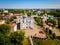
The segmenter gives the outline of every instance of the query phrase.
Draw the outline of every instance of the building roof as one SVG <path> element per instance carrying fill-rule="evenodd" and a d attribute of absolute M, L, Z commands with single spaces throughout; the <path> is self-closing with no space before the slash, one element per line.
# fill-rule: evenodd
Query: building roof
<path fill-rule="evenodd" d="M 0 20 L 0 22 L 6 21 L 4 20 Z"/>
<path fill-rule="evenodd" d="M 15 14 L 12 16 L 20 16 L 20 14 Z"/>
<path fill-rule="evenodd" d="M 2 14 L 0 14 L 0 16 L 5 16 Z"/>
<path fill-rule="evenodd" d="M 4 18 L 8 18 L 8 16 L 4 16 Z"/>
<path fill-rule="evenodd" d="M 50 22 L 48 22 L 49 25 L 54 25 Z"/>
<path fill-rule="evenodd" d="M 8 24 L 6 25 L 13 27 L 17 25 L 14 23 L 10 24 Z"/>
<path fill-rule="evenodd" d="M 8 15 L 3 17 L 5 18 L 9 18 L 13 17 L 20 16 L 20 14 L 13 14 L 12 16 Z"/>

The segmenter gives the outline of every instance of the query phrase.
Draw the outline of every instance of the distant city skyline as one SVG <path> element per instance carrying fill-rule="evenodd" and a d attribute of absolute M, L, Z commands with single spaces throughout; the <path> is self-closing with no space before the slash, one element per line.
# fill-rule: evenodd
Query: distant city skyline
<path fill-rule="evenodd" d="M 27 9 L 38 8 L 36 9 L 40 8 L 44 8 L 42 9 L 47 8 L 54 8 L 52 9 L 57 8 L 59 8 L 60 10 L 60 0 L 0 0 L 0 8 L 4 8 L 8 9 L 6 8 L 11 9 L 23 9 L 27 8 L 25 9 L 29 8 Z"/>

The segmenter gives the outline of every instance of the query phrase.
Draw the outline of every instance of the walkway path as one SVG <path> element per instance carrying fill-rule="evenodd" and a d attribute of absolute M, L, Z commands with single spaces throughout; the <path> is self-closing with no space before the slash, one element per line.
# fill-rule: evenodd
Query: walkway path
<path fill-rule="evenodd" d="M 31 45 L 35 45 L 33 43 L 32 37 L 30 35 L 29 37 L 31 44 Z"/>

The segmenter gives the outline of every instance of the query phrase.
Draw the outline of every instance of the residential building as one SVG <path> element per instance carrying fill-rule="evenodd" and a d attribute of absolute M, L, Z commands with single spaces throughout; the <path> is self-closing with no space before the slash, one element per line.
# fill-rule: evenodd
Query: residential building
<path fill-rule="evenodd" d="M 47 19 L 54 19 L 54 16 L 45 14 L 44 16 L 43 14 L 43 22 L 47 21 Z"/>
<path fill-rule="evenodd" d="M 0 24 L 4 24 L 5 22 L 5 20 L 0 20 Z"/>
<path fill-rule="evenodd" d="M 52 15 L 48 15 L 49 20 L 50 19 L 54 19 L 54 16 Z"/>
<path fill-rule="evenodd" d="M 17 25 L 14 23 L 10 24 L 7 25 L 11 27 L 11 32 L 13 32 L 17 31 Z"/>
<path fill-rule="evenodd" d="M 44 19 L 42 19 L 44 23 L 46 20 L 47 22 L 48 17 L 46 13 L 45 16 L 44 14 L 42 18 Z"/>
<path fill-rule="evenodd" d="M 14 16 L 18 19 L 15 19 L 16 23 L 20 23 L 20 16 L 22 15 L 18 14 L 14 14 L 13 16 Z"/>
<path fill-rule="evenodd" d="M 7 13 L 8 13 L 8 10 L 5 10 L 2 12 Z"/>

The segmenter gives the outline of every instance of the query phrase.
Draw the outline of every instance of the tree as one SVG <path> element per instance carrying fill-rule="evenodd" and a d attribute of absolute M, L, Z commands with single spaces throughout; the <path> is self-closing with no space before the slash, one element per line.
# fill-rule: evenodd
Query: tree
<path fill-rule="evenodd" d="M 9 37 L 4 34 L 0 33 L 0 45 L 11 45 Z"/>
<path fill-rule="evenodd" d="M 49 29 L 47 27 L 45 30 L 47 34 Z"/>
<path fill-rule="evenodd" d="M 22 42 L 24 38 L 24 32 L 21 31 L 21 32 L 18 33 L 18 32 L 11 33 L 10 37 L 12 45 L 13 44 L 18 45 L 22 45 Z"/>
<path fill-rule="evenodd" d="M 55 33 L 52 34 L 53 39 L 57 38 L 56 37 Z"/>
<path fill-rule="evenodd" d="M 0 20 L 3 20 L 3 18 L 4 17 L 0 16 Z"/>
<path fill-rule="evenodd" d="M 55 17 L 59 17 L 60 17 L 60 9 L 56 9 L 56 10 L 51 11 L 47 14 L 52 15 Z M 58 22 L 58 28 L 60 28 L 60 19 L 58 18 L 57 18 Z"/>
<path fill-rule="evenodd" d="M 37 24 L 38 25 L 42 27 L 43 27 L 42 20 L 41 22 L 41 18 L 38 18 L 36 17 L 34 18 Z"/>
<path fill-rule="evenodd" d="M 28 12 L 27 15 L 30 16 L 31 16 L 31 12 Z"/>
<path fill-rule="evenodd" d="M 6 25 L 7 24 L 11 23 L 9 19 L 7 19 L 6 21 Z"/>
<path fill-rule="evenodd" d="M 60 19 L 58 19 L 58 28 L 60 28 Z"/>
<path fill-rule="evenodd" d="M 3 24 L 0 26 L 0 33 L 6 34 L 10 32 L 10 26 Z"/>
<path fill-rule="evenodd" d="M 56 23 L 57 22 L 53 19 L 47 19 L 47 23 L 50 22 L 54 25 L 50 25 L 53 27 L 55 27 Z"/>
<path fill-rule="evenodd" d="M 12 22 L 15 18 L 14 16 L 13 18 L 7 19 L 6 22 L 8 24 Z"/>
<path fill-rule="evenodd" d="M 50 29 L 49 32 L 50 36 L 52 33 L 52 31 Z"/>
<path fill-rule="evenodd" d="M 42 41 L 44 40 L 36 38 L 34 36 L 33 41 L 34 39 L 34 45 L 44 45 L 44 43 Z"/>
<path fill-rule="evenodd" d="M 20 9 L 9 9 L 8 11 L 11 13 L 16 14 L 20 14 L 20 13 L 24 14 L 24 10 Z"/>

